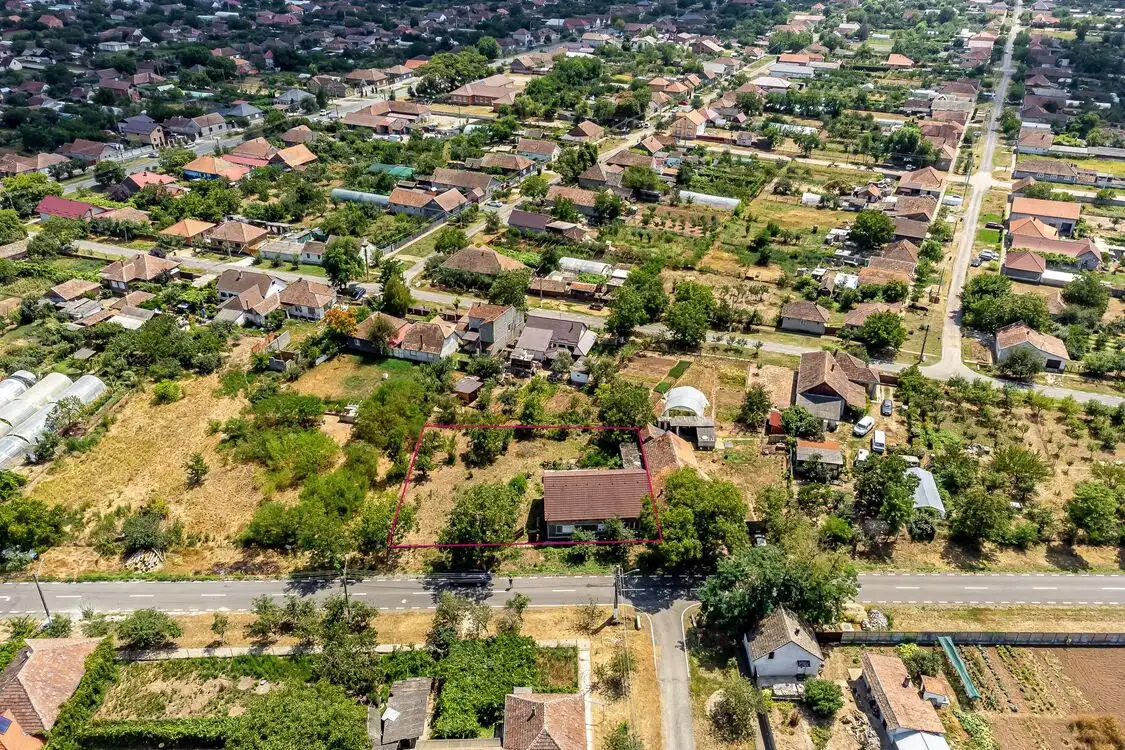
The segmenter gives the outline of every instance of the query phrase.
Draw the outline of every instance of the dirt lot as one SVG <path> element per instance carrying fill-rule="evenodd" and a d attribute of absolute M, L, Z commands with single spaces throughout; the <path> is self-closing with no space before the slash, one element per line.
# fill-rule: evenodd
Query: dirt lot
<path fill-rule="evenodd" d="M 208 423 L 236 417 L 245 405 L 245 399 L 216 397 L 217 375 L 183 382 L 185 398 L 172 404 L 153 406 L 149 393 L 130 394 L 113 414 L 115 420 L 105 436 L 88 452 L 64 457 L 29 482 L 28 495 L 83 512 L 87 530 L 101 516 L 119 507 L 135 508 L 158 500 L 166 504 L 170 519 L 182 521 L 187 533 L 198 536 L 199 544 L 168 556 L 164 572 L 207 572 L 215 564 L 243 559 L 243 551 L 228 542 L 250 519 L 263 497 L 253 466 L 232 461 L 215 450 L 220 436 L 209 433 Z M 99 557 L 83 534 L 44 554 L 44 575 L 65 576 L 82 572 L 120 570 L 120 559 Z M 194 452 L 201 452 L 210 470 L 202 486 L 188 490 L 185 485 L 183 465 Z M 280 493 L 278 499 L 286 500 L 291 493 Z"/>
<path fill-rule="evenodd" d="M 302 393 L 318 396 L 326 400 L 351 400 L 360 401 L 374 391 L 385 379 L 410 377 L 414 365 L 404 360 L 367 358 L 362 356 L 343 354 L 321 364 L 302 375 L 293 386 Z"/>
<path fill-rule="evenodd" d="M 878 607 L 882 611 L 894 617 L 894 629 L 905 631 L 944 630 L 954 631 L 961 630 L 998 631 L 1089 632 L 1120 632 L 1125 618 L 1125 610 L 1119 607 L 1053 607 L 1045 606 L 967 607 L 928 605 L 894 605 Z"/>
<path fill-rule="evenodd" d="M 982 695 L 981 707 L 993 729 L 994 738 L 1003 750 L 1050 750 L 1070 746 L 1089 749 L 1121 747 L 1125 742 L 1120 722 L 1125 713 L 1125 701 L 1120 690 L 1120 674 L 1125 665 L 1125 649 L 1065 648 L 997 648 L 961 649 Z M 1094 729 L 1099 740 L 1083 740 L 1078 734 Z"/>
<path fill-rule="evenodd" d="M 660 716 L 660 697 L 655 671 L 656 653 L 645 616 L 640 631 L 632 630 L 632 613 L 627 605 L 622 610 L 621 626 L 605 626 L 592 635 L 577 630 L 577 609 L 565 607 L 530 608 L 525 613 L 523 634 L 538 639 L 559 639 L 586 638 L 592 641 L 592 667 L 608 662 L 626 640 L 634 659 L 630 696 L 612 702 L 597 690 L 594 694 L 594 714 L 596 747 L 602 747 L 604 739 L 621 721 L 629 721 L 640 734 L 647 750 L 659 750 L 662 746 Z M 424 643 L 433 615 L 429 612 L 381 612 L 375 621 L 380 643 L 415 644 Z M 176 618 L 184 628 L 185 634 L 179 641 L 181 647 L 202 647 L 211 643 L 213 636 L 210 631 L 211 614 Z M 251 615 L 232 613 L 228 645 L 249 645 L 242 635 L 243 628 L 253 619 Z M 609 611 L 607 607 L 605 614 L 608 621 Z"/>

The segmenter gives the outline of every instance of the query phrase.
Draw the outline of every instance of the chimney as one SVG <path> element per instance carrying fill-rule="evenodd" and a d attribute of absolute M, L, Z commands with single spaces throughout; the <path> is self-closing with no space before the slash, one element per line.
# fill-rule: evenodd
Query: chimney
<path fill-rule="evenodd" d="M 906 688 L 910 687 L 910 681 L 909 676 L 905 676 L 907 677 L 904 677 L 902 687 Z"/>
<path fill-rule="evenodd" d="M 794 630 L 794 635 L 795 637 L 800 635 L 800 628 L 798 627 L 797 626 Z"/>

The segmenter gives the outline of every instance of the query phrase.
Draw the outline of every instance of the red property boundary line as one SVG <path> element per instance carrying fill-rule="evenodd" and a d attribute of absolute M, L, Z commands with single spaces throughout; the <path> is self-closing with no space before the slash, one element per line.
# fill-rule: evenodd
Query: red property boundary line
<path fill-rule="evenodd" d="M 485 425 L 435 424 L 425 423 L 420 432 L 413 450 L 388 535 L 388 549 L 443 549 L 466 548 L 545 547 L 561 547 L 583 545 L 630 545 L 663 542 L 663 534 L 643 441 L 640 428 L 587 425 Z M 574 541 L 553 541 L 498 543 L 452 543 L 448 544 L 434 543 L 394 544 L 393 539 L 400 511 L 412 478 L 415 463 L 426 429 L 457 429 L 570 430 L 629 432 L 635 435 L 644 467 L 650 496 L 653 500 L 652 505 L 654 519 L 657 529 L 657 538 L 653 539 Z"/>

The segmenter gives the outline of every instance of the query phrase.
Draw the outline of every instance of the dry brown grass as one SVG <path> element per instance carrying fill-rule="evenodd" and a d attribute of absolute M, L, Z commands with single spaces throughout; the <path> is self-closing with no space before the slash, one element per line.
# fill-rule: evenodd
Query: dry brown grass
<path fill-rule="evenodd" d="M 1120 632 L 1125 624 L 1125 609 L 1118 607 L 1101 607 L 1097 606 L 1079 607 L 1020 606 L 964 607 L 944 605 L 886 605 L 878 608 L 893 615 L 895 629 L 904 631 L 961 630 L 1012 632 Z"/>
<path fill-rule="evenodd" d="M 125 398 L 114 414 L 115 421 L 106 434 L 89 452 L 63 457 L 43 473 L 33 477 L 28 487 L 29 496 L 84 512 L 89 527 L 98 516 L 119 507 L 135 508 L 157 501 L 165 503 L 171 519 L 181 521 L 187 533 L 200 536 L 201 545 L 170 556 L 164 569 L 168 571 L 189 572 L 208 569 L 219 560 L 236 560 L 242 553 L 228 542 L 251 518 L 263 496 L 252 465 L 236 463 L 216 450 L 220 436 L 208 433 L 208 423 L 237 416 L 246 403 L 242 398 L 217 398 L 212 394 L 218 383 L 217 375 L 184 381 L 184 398 L 172 404 L 153 406 L 149 394 L 137 392 Z M 92 570 L 119 570 L 120 560 L 99 558 L 82 535 L 76 540 L 49 551 L 44 557 L 44 574 L 65 576 Z M 200 452 L 211 469 L 202 486 L 189 490 L 185 484 L 184 464 L 194 452 Z"/>

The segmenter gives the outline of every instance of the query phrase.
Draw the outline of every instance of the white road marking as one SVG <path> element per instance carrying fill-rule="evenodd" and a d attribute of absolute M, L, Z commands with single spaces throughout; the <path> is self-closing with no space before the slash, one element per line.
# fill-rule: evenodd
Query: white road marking
<path fill-rule="evenodd" d="M 61 595 L 55 594 L 53 598 L 62 599 L 78 599 L 82 597 L 79 595 Z"/>
<path fill-rule="evenodd" d="M 1101 590 L 1108 591 L 1125 591 L 1125 587 L 1102 587 Z"/>
<path fill-rule="evenodd" d="M 1038 587 L 1033 587 L 1033 590 L 1056 590 L 1057 588 L 1058 587 L 1050 586 L 1036 586 Z"/>
<path fill-rule="evenodd" d="M 206 598 L 215 598 L 224 597 L 227 595 L 223 593 L 204 593 L 199 596 Z"/>
<path fill-rule="evenodd" d="M 552 589 L 551 591 L 554 593 L 572 593 L 577 591 L 574 589 Z"/>
<path fill-rule="evenodd" d="M 151 598 L 155 595 L 151 594 L 130 594 L 130 598 Z"/>
<path fill-rule="evenodd" d="M 964 589 L 967 590 L 986 590 L 989 588 L 986 586 L 965 586 Z"/>
<path fill-rule="evenodd" d="M 896 590 L 916 590 L 920 588 L 919 586 L 895 586 Z"/>

